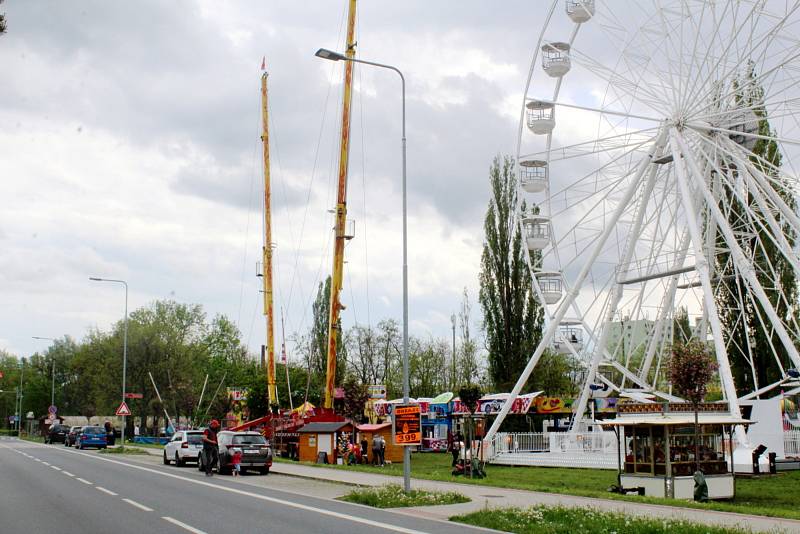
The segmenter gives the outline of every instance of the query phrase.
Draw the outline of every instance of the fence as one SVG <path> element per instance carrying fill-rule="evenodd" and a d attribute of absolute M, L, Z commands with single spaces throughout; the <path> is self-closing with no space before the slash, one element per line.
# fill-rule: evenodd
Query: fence
<path fill-rule="evenodd" d="M 800 431 L 796 430 L 790 430 L 788 431 L 784 431 L 784 453 L 786 457 L 800 457 Z"/>
<path fill-rule="evenodd" d="M 487 452 L 489 459 L 501 454 L 528 453 L 560 453 L 581 451 L 586 452 L 616 453 L 616 438 L 614 432 L 600 431 L 601 432 L 563 433 L 497 433 L 494 437 Z"/>

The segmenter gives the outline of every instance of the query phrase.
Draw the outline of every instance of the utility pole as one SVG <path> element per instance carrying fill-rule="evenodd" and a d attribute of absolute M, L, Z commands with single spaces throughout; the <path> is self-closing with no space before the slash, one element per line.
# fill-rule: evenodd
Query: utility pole
<path fill-rule="evenodd" d="M 457 362 L 456 343 L 456 315 L 452 313 L 451 317 L 452 327 L 452 375 L 451 386 L 453 390 L 456 388 L 457 371 L 457 367 L 456 360 Z"/>

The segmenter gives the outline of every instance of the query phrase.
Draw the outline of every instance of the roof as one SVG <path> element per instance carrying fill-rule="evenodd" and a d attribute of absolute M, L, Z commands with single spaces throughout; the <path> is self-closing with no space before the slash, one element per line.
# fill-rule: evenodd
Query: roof
<path fill-rule="evenodd" d="M 300 433 L 330 433 L 335 432 L 346 426 L 352 425 L 348 422 L 313 422 L 305 425 L 297 431 Z"/>
<path fill-rule="evenodd" d="M 356 427 L 359 431 L 372 432 L 391 426 L 391 423 L 382 423 L 380 424 L 363 424 Z"/>
<path fill-rule="evenodd" d="M 610 420 L 596 421 L 602 426 L 620 426 L 643 425 L 662 426 L 693 425 L 695 420 L 694 414 L 688 413 L 682 413 L 680 414 L 659 415 L 657 414 L 646 414 L 620 417 Z M 698 424 L 748 425 L 755 422 L 741 417 L 723 413 L 717 414 L 699 414 L 698 419 Z"/>

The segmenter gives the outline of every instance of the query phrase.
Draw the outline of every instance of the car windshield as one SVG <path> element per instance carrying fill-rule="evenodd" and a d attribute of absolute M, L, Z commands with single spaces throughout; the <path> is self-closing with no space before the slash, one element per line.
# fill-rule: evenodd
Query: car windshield
<path fill-rule="evenodd" d="M 259 435 L 234 435 L 232 441 L 233 444 L 242 445 L 259 445 L 266 444 L 266 440 L 263 436 Z"/>
<path fill-rule="evenodd" d="M 187 434 L 187 442 L 191 444 L 201 444 L 203 435 L 198 433 L 196 434 Z"/>
<path fill-rule="evenodd" d="M 89 434 L 104 434 L 105 432 L 103 428 L 101 427 L 86 427 L 83 431 L 84 433 Z"/>

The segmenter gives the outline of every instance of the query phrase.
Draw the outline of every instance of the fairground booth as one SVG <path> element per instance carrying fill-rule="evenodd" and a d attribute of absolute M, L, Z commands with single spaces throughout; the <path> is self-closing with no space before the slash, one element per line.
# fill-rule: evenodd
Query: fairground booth
<path fill-rule="evenodd" d="M 312 422 L 305 425 L 298 430 L 299 437 L 299 461 L 306 462 L 327 463 L 331 464 L 336 463 L 338 459 L 346 457 L 347 444 L 352 442 L 354 426 L 348 422 Z"/>
<path fill-rule="evenodd" d="M 363 424 L 356 427 L 359 434 L 358 444 L 362 440 L 366 440 L 368 445 L 367 448 L 367 463 L 371 464 L 375 461 L 372 448 L 373 439 L 377 436 L 382 436 L 385 442 L 386 446 L 384 453 L 384 460 L 391 463 L 403 463 L 403 446 L 394 444 L 392 437 L 392 424 L 388 421 L 387 423 L 369 424 Z"/>
<path fill-rule="evenodd" d="M 687 403 L 666 403 L 660 404 L 623 403 L 618 406 L 618 417 L 600 422 L 603 427 L 614 430 L 623 437 L 619 457 L 619 484 L 626 491 L 638 491 L 645 496 L 692 499 L 694 495 L 694 474 L 696 467 L 704 474 L 710 499 L 725 499 L 734 497 L 735 491 L 732 461 L 732 432 L 735 425 L 750 425 L 751 421 L 729 414 L 727 403 L 703 403 L 698 406 L 698 446 L 695 445 L 695 416 L 692 405 Z M 694 456 L 699 450 L 699 464 Z"/>

